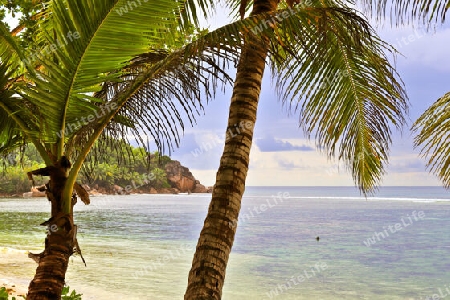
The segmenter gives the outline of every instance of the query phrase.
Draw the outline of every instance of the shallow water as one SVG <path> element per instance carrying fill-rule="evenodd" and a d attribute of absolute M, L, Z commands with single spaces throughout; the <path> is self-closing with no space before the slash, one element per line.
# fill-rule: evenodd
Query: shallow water
<path fill-rule="evenodd" d="M 230 258 L 223 294 L 223 300 L 261 299 L 424 299 L 440 292 L 444 297 L 446 287 L 450 286 L 450 232 L 450 193 L 440 188 L 385 188 L 373 197 L 366 200 L 353 188 L 322 188 L 265 187 L 261 188 L 248 188 L 244 199 L 233 251 Z M 142 195 L 93 197 L 90 206 L 76 205 L 75 219 L 79 227 L 79 242 L 87 263 L 85 268 L 79 257 L 72 258 L 67 275 L 68 284 L 82 294 L 84 299 L 182 299 L 195 246 L 207 209 L 211 195 Z M 0 199 L 0 274 L 31 280 L 36 264 L 25 255 L 27 250 L 42 250 L 45 229 L 37 225 L 47 218 L 50 207 L 46 199 Z"/>

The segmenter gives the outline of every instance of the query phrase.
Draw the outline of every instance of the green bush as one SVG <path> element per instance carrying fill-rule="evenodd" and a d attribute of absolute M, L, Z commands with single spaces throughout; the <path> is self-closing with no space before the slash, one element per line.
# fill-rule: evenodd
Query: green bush
<path fill-rule="evenodd" d="M 9 299 L 9 295 L 6 288 L 5 287 L 1 287 L 3 288 L 0 288 L 0 300 L 7 300 Z M 11 297 L 11 300 L 15 300 L 18 298 L 14 297 Z M 25 297 L 21 297 L 24 298 L 25 300 Z"/>
<path fill-rule="evenodd" d="M 69 286 L 65 286 L 62 291 L 62 295 L 61 300 L 82 300 L 81 296 L 83 295 L 81 294 L 77 294 L 75 290 L 74 289 L 71 293 L 70 291 L 70 287 Z M 7 300 L 9 299 L 9 295 L 5 287 L 1 287 L 3 288 L 0 288 L 0 300 Z M 16 297 L 12 297 L 11 300 L 16 300 Z M 24 299 L 26 298 L 24 297 L 23 297 Z"/>
<path fill-rule="evenodd" d="M 70 288 L 69 286 L 65 286 L 62 291 L 62 295 L 61 300 L 82 300 L 81 296 L 83 295 L 81 294 L 77 294 L 75 290 L 73 290 L 70 294 Z"/>
<path fill-rule="evenodd" d="M 96 145 L 93 150 L 88 156 L 79 175 L 78 181 L 100 189 L 104 189 L 108 192 L 114 192 L 113 186 L 118 185 L 124 188 L 129 185 L 136 186 L 147 191 L 150 187 L 157 188 L 170 188 L 165 170 L 165 165 L 172 160 L 167 156 L 160 156 L 158 152 L 151 153 L 140 147 L 133 147 L 122 141 L 114 141 L 114 146 L 106 145 Z M 26 174 L 29 171 L 46 167 L 33 145 L 27 145 L 20 154 L 19 151 L 8 153 L 8 159 L 3 160 L 3 168 L 0 166 L 0 195 L 5 195 L 20 194 L 30 191 L 31 185 Z M 47 182 L 49 178 L 36 176 L 35 179 L 36 185 L 41 185 Z M 106 154 L 98 155 L 100 148 L 106 148 Z"/>

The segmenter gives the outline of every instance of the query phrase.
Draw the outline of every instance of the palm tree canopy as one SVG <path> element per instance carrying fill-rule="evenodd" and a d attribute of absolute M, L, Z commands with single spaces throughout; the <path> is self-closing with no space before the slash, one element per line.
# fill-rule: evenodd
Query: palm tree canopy
<path fill-rule="evenodd" d="M 407 97 L 402 83 L 398 75 L 390 64 L 386 55 L 395 52 L 391 47 L 379 39 L 374 30 L 361 15 L 341 2 L 331 1 L 313 1 L 314 5 L 309 7 L 301 6 L 283 9 L 266 16 L 273 24 L 256 20 L 253 32 L 261 31 L 271 39 L 270 59 L 273 72 L 281 98 L 288 107 L 299 113 L 300 125 L 308 136 L 314 135 L 318 146 L 330 157 L 336 156 L 344 162 L 353 175 L 355 182 L 363 192 L 370 192 L 380 183 L 388 161 L 389 146 L 391 142 L 391 124 L 400 129 L 405 121 L 404 117 L 408 109 Z"/>
<path fill-rule="evenodd" d="M 98 1 L 88 0 L 67 3 L 62 0 L 53 0 L 48 7 L 52 15 L 39 21 L 44 30 L 37 38 L 36 44 L 51 49 L 51 59 L 22 50 L 15 39 L 3 27 L 2 61 L 15 63 L 28 70 L 24 79 L 18 83 L 14 82 L 15 92 L 2 99 L 3 113 L 16 119 L 12 124 L 18 136 L 26 136 L 40 142 L 47 151 L 58 144 L 58 154 L 71 151 L 80 152 L 82 144 L 91 146 L 102 132 L 125 136 L 130 132 L 138 136 L 145 131 L 162 145 L 168 146 L 180 136 L 177 127 L 183 128 L 182 112 L 192 123 L 203 102 L 200 87 L 207 99 L 215 91 L 216 79 L 225 82 L 231 80 L 224 72 L 228 62 L 234 62 L 247 34 L 255 34 L 271 40 L 270 62 L 282 99 L 294 110 L 298 109 L 301 125 L 308 134 L 314 134 L 319 147 L 330 156 L 336 155 L 346 163 L 359 187 L 364 191 L 371 191 L 380 181 L 386 164 L 390 137 L 390 124 L 400 127 L 404 121 L 403 116 L 407 109 L 406 97 L 400 80 L 385 56 L 392 49 L 379 39 L 366 20 L 352 9 L 337 1 L 312 1 L 310 6 L 300 5 L 240 20 L 209 33 L 202 32 L 193 42 L 186 43 L 185 36 L 180 37 L 177 19 L 180 14 L 198 14 L 191 9 L 181 10 L 174 1 L 162 1 L 156 6 L 147 3 L 120 16 L 117 10 L 127 5 L 127 1 Z M 91 122 L 83 122 L 80 117 L 97 115 L 110 102 L 118 106 Z M 3 91 L 12 83 L 6 75 Z M 70 42 L 66 42 L 70 33 L 74 36 Z M 5 133 L 6 124 L 0 129 Z"/>
<path fill-rule="evenodd" d="M 449 111 L 450 93 L 446 93 L 428 108 L 415 122 L 412 127 L 413 131 L 417 132 L 415 139 L 415 147 L 421 148 L 421 153 L 427 160 L 427 166 L 431 172 L 438 176 L 446 188 L 450 188 L 450 161 L 449 157 L 450 151 L 450 125 L 449 121 L 450 117 Z M 444 23 L 446 14 L 450 7 L 450 0 L 441 1 L 437 0 L 420 0 L 408 1 L 398 0 L 394 1 L 388 6 L 386 1 L 362 1 L 368 11 L 378 13 L 378 16 L 384 16 L 387 10 L 391 9 L 391 13 L 396 19 L 396 24 L 410 23 L 418 20 L 429 25 L 437 23 Z"/>
<path fill-rule="evenodd" d="M 41 29 L 32 44 L 26 48 L 21 47 L 19 38 L 12 36 L 4 24 L 0 26 L 2 41 L 0 51 L 4 71 L 3 90 L 11 92 L 3 94 L 1 106 L 4 114 L 14 118 L 6 118 L 9 124 L 2 124 L 1 132 L 9 132 L 16 126 L 15 134 L 37 141 L 49 152 L 61 156 L 63 152 L 70 152 L 75 140 L 82 141 L 81 133 L 90 132 L 121 109 L 126 101 L 133 99 L 123 111 L 135 116 L 133 109 L 138 108 L 145 113 L 137 123 L 124 114 L 111 121 L 121 126 L 123 136 L 128 127 L 136 132 L 139 124 L 150 130 L 149 133 L 163 145 L 169 145 L 172 140 L 178 141 L 178 126 L 183 127 L 182 112 L 186 112 L 190 121 L 194 122 L 193 113 L 202 106 L 198 100 L 200 84 L 206 83 L 209 75 L 219 78 L 223 74 L 217 65 L 195 73 L 194 69 L 202 64 L 202 58 L 194 59 L 184 66 L 188 53 L 173 50 L 185 45 L 189 34 L 194 34 L 191 28 L 184 24 L 187 29 L 181 32 L 178 21 L 180 13 L 190 10 L 175 1 L 161 1 L 156 5 L 141 1 L 141 7 L 135 8 L 127 1 L 61 1 L 50 1 L 45 9 L 46 16 L 39 20 L 37 26 Z M 113 96 L 127 88 L 137 75 L 143 74 L 140 85 L 130 92 L 122 103 L 112 103 Z M 171 100 L 174 95 L 178 95 L 179 107 Z M 53 153 L 52 145 L 58 145 L 58 153 Z M 169 80 L 173 80 L 171 86 L 167 85 Z"/>

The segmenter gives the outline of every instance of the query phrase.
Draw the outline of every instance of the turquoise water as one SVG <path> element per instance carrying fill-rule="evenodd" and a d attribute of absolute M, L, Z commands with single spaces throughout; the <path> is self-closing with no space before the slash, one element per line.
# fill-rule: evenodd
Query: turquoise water
<path fill-rule="evenodd" d="M 374 197 L 364 198 L 353 188 L 274 187 L 254 188 L 248 187 L 245 195 L 234 246 L 230 259 L 223 294 L 224 300 L 258 299 L 426 299 L 440 293 L 443 299 L 450 284 L 450 193 L 439 187 L 382 188 Z M 187 283 L 187 277 L 196 243 L 208 206 L 210 194 L 191 195 L 142 195 L 93 197 L 90 206 L 77 205 L 75 215 L 79 230 L 79 242 L 87 263 L 85 268 L 79 257 L 72 258 L 67 275 L 68 284 L 82 294 L 84 299 L 182 299 Z M 47 218 L 50 207 L 45 199 L 0 199 L 0 273 L 27 283 L 32 277 L 37 264 L 25 256 L 27 250 L 42 250 L 45 229 L 37 225 Z"/>

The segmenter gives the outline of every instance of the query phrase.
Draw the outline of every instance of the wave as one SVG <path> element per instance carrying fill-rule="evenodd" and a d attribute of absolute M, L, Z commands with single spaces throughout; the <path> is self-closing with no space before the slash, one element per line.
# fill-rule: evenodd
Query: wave
<path fill-rule="evenodd" d="M 30 251 L 26 250 L 20 249 L 8 247 L 0 247 L 0 253 L 5 254 L 26 254 Z"/>
<path fill-rule="evenodd" d="M 421 202 L 450 202 L 450 199 L 440 198 L 421 198 L 399 197 L 366 197 L 368 198 L 362 197 L 356 197 L 334 196 L 290 196 L 290 197 L 286 199 L 313 199 L 340 200 L 362 200 L 385 201 L 398 201 Z"/>

